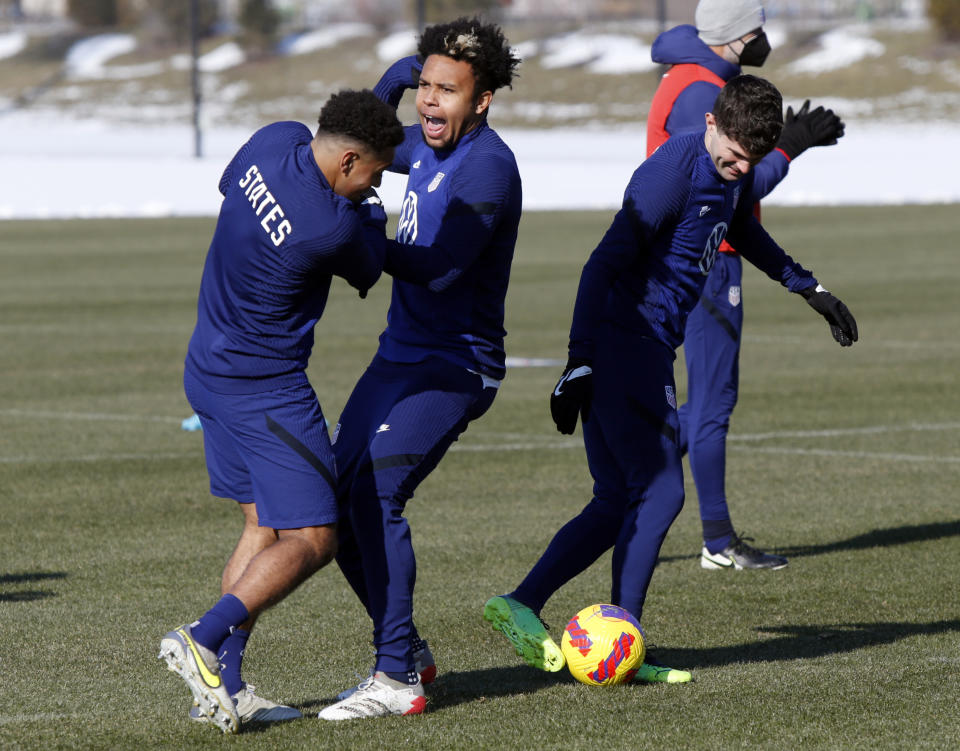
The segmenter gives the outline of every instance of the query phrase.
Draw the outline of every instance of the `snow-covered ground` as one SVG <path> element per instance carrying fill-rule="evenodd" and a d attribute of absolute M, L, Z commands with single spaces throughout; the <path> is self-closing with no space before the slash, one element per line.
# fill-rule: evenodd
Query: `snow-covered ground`
<path fill-rule="evenodd" d="M 2 122 L 4 138 L 0 140 L 0 159 L 7 179 L 0 181 L 0 218 L 121 217 L 217 214 L 220 196 L 216 188 L 222 168 L 250 134 L 245 130 L 221 129 L 204 133 L 204 159 L 192 158 L 193 136 L 189 127 L 123 127 L 100 121 L 71 122 L 61 117 L 38 117 L 28 112 L 7 115 Z M 955 179 L 960 162 L 960 132 L 954 124 L 910 125 L 908 130 L 894 123 L 874 124 L 849 123 L 846 136 L 835 147 L 811 149 L 796 160 L 788 177 L 767 200 L 768 204 L 797 205 L 878 204 L 960 202 L 960 183 Z M 516 154 L 523 181 L 525 209 L 534 210 L 618 207 L 629 176 L 641 161 L 645 150 L 645 127 L 639 122 L 635 128 L 612 130 L 506 130 L 501 133 Z M 404 177 L 387 174 L 381 192 L 389 212 L 398 210 L 402 200 Z"/>
<path fill-rule="evenodd" d="M 125 217 L 217 214 L 220 196 L 216 188 L 222 168 L 251 132 L 237 128 L 208 129 L 203 133 L 204 158 L 193 159 L 193 131 L 187 126 L 145 124 L 125 125 L 102 119 L 77 120 L 62 111 L 34 107 L 0 116 L 0 159 L 6 178 L 0 182 L 0 218 Z M 772 205 L 882 204 L 960 202 L 960 126 L 953 122 L 899 123 L 852 119 L 857 113 L 831 102 L 847 119 L 846 135 L 836 147 L 812 149 L 795 161 L 789 176 L 766 201 Z M 500 131 L 517 156 L 524 185 L 524 205 L 527 210 L 612 209 L 618 207 L 629 176 L 641 161 L 645 150 L 645 123 L 639 122 L 630 127 Z M 650 49 L 630 36 L 580 34 L 565 35 L 559 43 L 547 39 L 519 50 L 524 56 L 539 55 L 544 66 L 587 65 L 590 69 L 647 70 Z M 157 65 L 109 66 L 109 59 L 133 50 L 133 37 L 113 33 L 79 42 L 66 57 L 70 77 L 121 79 L 153 74 Z M 794 62 L 796 69 L 811 74 L 884 51 L 860 26 L 836 29 L 821 37 L 822 49 Z M 353 23 L 289 41 L 289 55 L 333 45 L 337 39 L 362 36 L 366 30 Z M 241 48 L 230 42 L 208 53 L 199 61 L 204 71 L 221 71 L 244 61 Z M 379 40 L 378 57 L 389 61 L 410 52 L 414 41 L 412 30 L 402 30 Z M 381 192 L 389 211 L 399 210 L 405 178 L 387 174 Z M 15 54 L 25 44 L 21 33 L 0 34 L 0 57 Z M 188 64 L 183 55 L 166 63 L 178 68 Z M 771 24 L 771 39 L 782 38 L 784 31 Z M 490 117 L 496 126 L 496 104 Z"/>

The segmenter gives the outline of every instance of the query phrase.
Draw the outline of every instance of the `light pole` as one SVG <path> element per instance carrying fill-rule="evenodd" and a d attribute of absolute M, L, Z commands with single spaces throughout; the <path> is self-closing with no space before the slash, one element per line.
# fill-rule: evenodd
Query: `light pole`
<path fill-rule="evenodd" d="M 192 112 L 194 135 L 194 155 L 197 159 L 202 157 L 202 136 L 200 124 L 201 92 L 198 61 L 199 35 L 199 17 L 198 0 L 191 0 L 190 5 L 191 66 Z"/>

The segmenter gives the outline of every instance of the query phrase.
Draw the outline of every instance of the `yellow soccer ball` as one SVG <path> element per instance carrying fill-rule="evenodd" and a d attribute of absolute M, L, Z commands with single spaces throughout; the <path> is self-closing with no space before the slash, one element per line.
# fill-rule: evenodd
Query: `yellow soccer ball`
<path fill-rule="evenodd" d="M 643 661 L 645 653 L 644 635 L 638 621 L 625 609 L 611 604 L 595 604 L 582 609 L 567 623 L 562 637 L 561 648 L 570 672 L 578 681 L 590 686 L 609 686 L 630 682 Z"/>

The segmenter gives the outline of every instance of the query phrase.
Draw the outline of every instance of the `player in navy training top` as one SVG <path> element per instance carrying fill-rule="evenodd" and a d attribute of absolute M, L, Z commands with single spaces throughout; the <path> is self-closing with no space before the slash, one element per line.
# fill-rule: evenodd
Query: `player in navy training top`
<path fill-rule="evenodd" d="M 740 345 L 743 327 L 742 262 L 734 247 L 724 241 L 698 303 L 687 319 L 684 343 L 688 400 L 679 408 L 681 451 L 689 451 L 690 468 L 696 487 L 703 532 L 702 568 L 777 569 L 787 565 L 787 558 L 754 548 L 735 533 L 727 502 L 725 485 L 726 441 L 731 415 L 738 398 Z M 760 0 L 699 0 L 696 11 L 697 27 L 682 24 L 658 35 L 650 51 L 654 61 L 671 66 L 658 86 L 647 121 L 647 155 L 668 138 L 692 130 L 702 130 L 704 114 L 710 111 L 722 85 L 741 72 L 741 65 L 762 66 L 771 47 L 762 28 L 766 17 Z M 820 107 L 809 110 L 809 99 L 796 114 L 788 107 L 786 122 L 776 147 L 755 166 L 750 198 L 752 204 L 768 194 L 787 174 L 790 162 L 809 147 L 835 144 L 844 133 L 844 124 L 831 110 Z"/>
<path fill-rule="evenodd" d="M 364 294 L 380 275 L 385 253 L 385 215 L 374 191 L 404 134 L 394 110 L 369 91 L 344 91 L 331 97 L 321 112 L 315 137 L 302 123 L 278 122 L 258 130 L 228 164 L 218 185 L 224 198 L 201 280 L 197 322 L 187 353 L 183 380 L 187 397 L 201 421 L 211 494 L 239 502 L 245 519 L 241 537 L 222 574 L 222 599 L 196 622 L 168 633 L 162 640 L 160 657 L 187 682 L 197 703 L 190 716 L 213 723 L 226 732 L 237 732 L 243 723 L 294 719 L 301 713 L 256 695 L 241 679 L 241 658 L 256 617 L 334 557 L 337 513 L 335 465 L 323 415 L 305 371 L 314 342 L 314 327 L 324 311 L 332 276 L 340 276 Z"/>
<path fill-rule="evenodd" d="M 504 373 L 504 302 L 521 212 L 521 182 L 513 154 L 485 120 L 495 90 L 510 84 L 518 62 L 498 27 L 462 17 L 456 21 L 426 28 L 418 43 L 419 56 L 402 59 L 390 67 L 374 90 L 395 107 L 407 88 L 416 87 L 419 124 L 410 127 L 390 169 L 409 175 L 395 241 L 388 242 L 384 270 L 393 276 L 392 300 L 378 351 L 347 402 L 334 435 L 334 450 L 340 475 L 339 495 L 344 506 L 337 560 L 373 620 L 376 658 L 371 678 L 318 716 L 331 720 L 422 712 L 425 704 L 423 684 L 436 674 L 432 656 L 414 628 L 412 617 L 416 565 L 404 508 L 419 483 L 431 472 L 457 437 L 490 407 Z"/>
<path fill-rule="evenodd" d="M 765 80 L 742 75 L 729 81 L 706 116 L 706 130 L 671 138 L 635 171 L 626 189 L 623 206 L 584 267 L 574 309 L 567 366 L 551 397 L 551 413 L 561 433 L 572 433 L 580 413 L 589 467 L 594 480 L 594 499 L 556 534 L 542 557 L 514 592 L 488 600 L 484 616 L 506 635 L 530 665 L 556 671 L 564 664 L 563 655 L 536 617 L 551 594 L 613 546 L 612 601 L 640 619 L 647 589 L 664 537 L 683 504 L 684 492 L 673 368 L 676 347 L 682 343 L 686 319 L 699 298 L 722 241 L 727 237 L 742 255 L 789 290 L 800 294 L 828 320 L 835 339 L 846 347 L 857 339 L 856 323 L 848 310 L 772 240 L 752 214 L 749 198 L 754 165 L 774 147 L 782 126 L 780 93 Z M 636 675 L 639 680 L 671 682 L 690 680 L 689 673 L 660 666 L 648 659 Z"/>

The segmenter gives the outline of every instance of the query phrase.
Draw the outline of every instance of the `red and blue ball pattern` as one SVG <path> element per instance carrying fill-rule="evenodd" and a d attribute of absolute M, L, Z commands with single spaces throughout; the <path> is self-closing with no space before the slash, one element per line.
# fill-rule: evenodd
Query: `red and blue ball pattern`
<path fill-rule="evenodd" d="M 645 652 L 643 633 L 637 620 L 627 611 L 615 605 L 596 604 L 579 611 L 568 623 L 564 631 L 561 647 L 572 675 L 579 681 L 588 685 L 605 686 L 621 684 L 631 680 L 642 662 Z"/>

